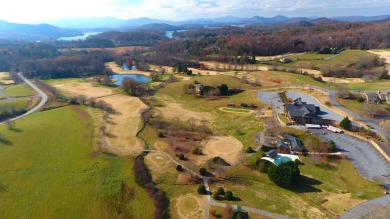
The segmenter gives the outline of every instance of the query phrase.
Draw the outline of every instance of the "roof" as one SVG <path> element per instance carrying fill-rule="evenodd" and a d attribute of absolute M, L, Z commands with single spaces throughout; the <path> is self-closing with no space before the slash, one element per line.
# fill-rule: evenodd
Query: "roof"
<path fill-rule="evenodd" d="M 366 95 L 369 101 L 375 100 L 375 101 L 379 99 L 379 97 L 377 93 L 366 93 Z"/>
<path fill-rule="evenodd" d="M 289 103 L 285 104 L 285 108 L 291 117 L 316 117 L 316 114 L 320 111 L 319 108 L 320 107 L 317 107 L 313 104 L 308 104 L 299 100 L 293 103 Z"/>
<path fill-rule="evenodd" d="M 277 142 L 277 146 L 280 148 L 288 148 L 289 149 L 290 148 L 288 143 L 284 140 L 278 139 Z"/>
<path fill-rule="evenodd" d="M 275 158 L 277 156 L 277 152 L 274 150 L 272 150 L 268 152 L 267 151 L 266 155 L 271 158 Z"/>
<path fill-rule="evenodd" d="M 290 142 L 292 150 L 302 150 L 303 148 L 302 144 L 301 144 L 300 140 L 292 136 L 285 133 L 282 133 L 281 136 L 282 136 L 287 140 Z"/>

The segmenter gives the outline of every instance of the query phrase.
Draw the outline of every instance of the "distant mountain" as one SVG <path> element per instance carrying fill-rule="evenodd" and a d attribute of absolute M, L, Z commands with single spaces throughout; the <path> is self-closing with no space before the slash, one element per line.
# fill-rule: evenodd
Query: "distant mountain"
<path fill-rule="evenodd" d="M 29 24 L 20 24 L 3 21 L 0 20 L 0 39 L 12 39 L 35 40 L 44 40 L 62 37 L 82 35 L 82 31 L 66 29 L 47 24 L 39 24 L 35 25 Z"/>
<path fill-rule="evenodd" d="M 335 17 L 331 17 L 329 18 L 335 20 L 339 21 L 356 22 L 368 22 L 375 21 L 384 20 L 388 18 L 390 18 L 390 14 L 388 15 L 370 16 L 345 16 Z"/>
<path fill-rule="evenodd" d="M 313 17 L 287 17 L 279 15 L 272 17 L 264 17 L 256 16 L 248 18 L 244 18 L 233 16 L 229 16 L 217 18 L 203 18 L 178 21 L 173 21 L 157 19 L 153 19 L 145 17 L 141 18 L 124 20 L 111 17 L 81 18 L 66 19 L 50 22 L 48 23 L 65 28 L 95 29 L 98 28 L 108 30 L 135 29 L 138 27 L 152 24 L 165 24 L 174 26 L 194 24 L 201 26 L 201 25 L 211 27 L 222 27 L 232 25 L 237 25 L 235 26 L 243 25 L 266 24 L 274 24 L 289 23 L 299 21 L 314 21 L 317 23 L 321 22 L 328 23 L 329 21 L 322 20 L 325 18 Z M 380 16 L 354 16 L 334 17 L 326 18 L 335 21 L 356 22 L 365 21 L 371 22 L 372 21 L 382 20 L 390 17 L 390 15 L 382 15 Z M 170 29 L 174 29 L 171 26 Z"/>

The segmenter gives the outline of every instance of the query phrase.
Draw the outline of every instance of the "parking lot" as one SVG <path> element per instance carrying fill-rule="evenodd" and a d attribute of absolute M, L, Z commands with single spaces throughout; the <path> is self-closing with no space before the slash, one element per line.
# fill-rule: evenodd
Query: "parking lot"
<path fill-rule="evenodd" d="M 339 151 L 346 155 L 363 177 L 372 180 L 376 178 L 381 180 L 385 183 L 387 188 L 390 189 L 390 182 L 389 178 L 390 172 L 390 163 L 369 143 L 365 141 L 349 136 L 345 134 L 340 134 L 331 132 L 325 129 L 309 129 L 304 128 L 309 132 L 318 137 L 324 141 L 333 140 L 336 144 Z"/>

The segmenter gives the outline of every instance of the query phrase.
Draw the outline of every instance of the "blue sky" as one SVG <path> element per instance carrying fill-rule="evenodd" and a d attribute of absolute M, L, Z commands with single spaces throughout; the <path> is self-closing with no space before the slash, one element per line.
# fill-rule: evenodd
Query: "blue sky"
<path fill-rule="evenodd" d="M 110 16 L 125 19 L 144 17 L 173 20 L 183 20 L 197 18 L 213 18 L 227 16 L 251 17 L 256 15 L 259 16 L 269 17 L 277 15 L 282 15 L 290 17 L 297 16 L 325 16 L 329 17 L 334 16 L 346 16 L 357 15 L 370 16 L 375 15 L 390 14 L 390 0 L 328 0 L 324 1 L 318 0 L 216 0 L 212 1 L 208 0 L 101 0 L 64 0 L 60 1 L 52 0 L 7 0 L 1 2 L 0 9 L 0 20 L 23 23 L 34 23 L 54 20 L 72 17 L 101 17 Z"/>

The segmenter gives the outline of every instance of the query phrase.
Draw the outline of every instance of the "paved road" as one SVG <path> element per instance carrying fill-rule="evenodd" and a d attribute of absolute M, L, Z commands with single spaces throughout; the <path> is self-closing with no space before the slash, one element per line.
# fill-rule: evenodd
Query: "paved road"
<path fill-rule="evenodd" d="M 41 108 L 47 101 L 48 100 L 48 96 L 34 84 L 22 75 L 22 73 L 18 73 L 19 77 L 27 84 L 36 91 L 41 98 L 41 99 L 40 103 L 33 108 L 28 111 L 24 114 L 11 119 L 9 120 L 14 121 L 16 120 L 24 117 L 35 112 Z M 4 124 L 6 121 L 2 122 L 0 124 Z"/>
<path fill-rule="evenodd" d="M 385 196 L 375 199 L 365 202 L 356 206 L 350 210 L 340 217 L 340 219 L 354 219 L 363 218 L 370 213 L 373 212 L 378 209 L 385 207 L 389 207 L 390 201 L 390 195 L 385 195 Z M 390 218 L 390 215 L 385 216 L 386 215 L 382 215 L 385 217 L 382 218 Z"/>

